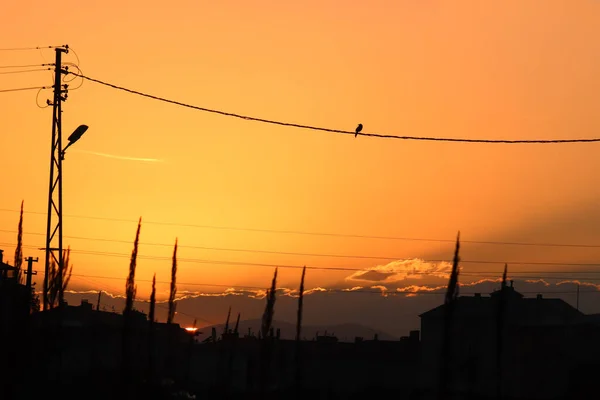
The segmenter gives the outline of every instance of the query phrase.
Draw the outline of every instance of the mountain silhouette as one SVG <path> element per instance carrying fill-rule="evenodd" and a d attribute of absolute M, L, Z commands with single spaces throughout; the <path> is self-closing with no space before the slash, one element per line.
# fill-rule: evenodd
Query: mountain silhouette
<path fill-rule="evenodd" d="M 399 337 L 395 337 L 387 333 L 358 324 L 352 323 L 341 324 L 304 326 L 302 328 L 302 340 L 311 340 L 315 338 L 317 334 L 324 335 L 326 331 L 328 335 L 335 335 L 340 341 L 347 342 L 355 341 L 355 337 L 361 337 L 365 340 L 372 340 L 377 333 L 378 340 L 399 340 Z M 274 320 L 272 325 L 275 330 L 280 329 L 281 338 L 291 340 L 295 339 L 296 325 L 292 323 Z M 241 320 L 239 324 L 239 332 L 240 336 L 247 335 L 250 329 L 253 335 L 257 336 L 260 329 L 261 323 L 261 319 L 252 319 L 248 320 Z M 210 336 L 212 328 L 215 328 L 218 336 L 222 334 L 225 324 L 226 323 L 208 326 L 201 328 L 201 333 L 198 337 L 199 340 L 203 340 Z M 229 323 L 229 329 L 233 330 L 235 323 L 235 319 Z"/>

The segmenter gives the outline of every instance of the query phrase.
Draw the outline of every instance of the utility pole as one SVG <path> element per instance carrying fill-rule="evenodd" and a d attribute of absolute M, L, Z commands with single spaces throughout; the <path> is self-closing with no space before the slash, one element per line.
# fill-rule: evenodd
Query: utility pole
<path fill-rule="evenodd" d="M 579 310 L 579 297 L 580 289 L 580 285 L 578 282 L 577 287 L 577 291 L 576 308 L 578 312 Z"/>
<path fill-rule="evenodd" d="M 68 85 L 61 85 L 62 69 L 62 53 L 68 53 L 68 46 L 55 48 L 55 59 L 54 94 L 52 103 L 47 102 L 53 106 L 52 131 L 52 140 L 50 164 L 50 170 L 47 223 L 45 255 L 43 294 L 43 311 L 50 307 L 48 294 L 49 288 L 49 269 L 52 259 L 58 266 L 58 283 L 62 286 L 63 262 L 63 237 L 62 214 L 62 117 L 61 103 L 67 99 L 67 91 Z M 59 289 L 59 307 L 62 303 L 62 290 Z"/>
<path fill-rule="evenodd" d="M 33 272 L 35 271 L 32 270 L 33 262 L 38 262 L 38 258 L 28 257 L 26 260 L 28 264 L 26 274 L 27 275 L 26 282 L 26 286 L 28 290 L 31 290 L 32 286 L 32 275 L 37 275 L 37 271 Z"/>

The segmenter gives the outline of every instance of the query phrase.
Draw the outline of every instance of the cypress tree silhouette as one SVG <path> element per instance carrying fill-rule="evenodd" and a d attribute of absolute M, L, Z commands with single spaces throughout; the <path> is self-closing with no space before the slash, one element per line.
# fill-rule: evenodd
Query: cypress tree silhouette
<path fill-rule="evenodd" d="M 228 310 L 228 312 L 224 328 L 223 335 L 224 336 L 226 336 L 229 332 L 229 324 L 231 312 L 231 305 Z"/>
<path fill-rule="evenodd" d="M 295 358 L 296 364 L 295 368 L 296 374 L 296 386 L 297 392 L 301 392 L 303 384 L 302 364 L 301 339 L 301 331 L 303 311 L 303 301 L 304 285 L 306 269 L 304 265 L 302 272 L 300 286 L 299 290 L 298 307 L 297 314 L 296 337 L 296 345 Z"/>
<path fill-rule="evenodd" d="M 271 360 L 271 355 L 272 337 L 270 337 L 270 332 L 274 314 L 274 308 L 276 297 L 277 268 L 276 267 L 270 288 L 267 292 L 266 297 L 267 301 L 262 319 L 261 332 L 261 341 L 259 381 L 259 389 L 261 394 L 265 396 L 268 381 L 269 379 L 269 371 Z"/>
<path fill-rule="evenodd" d="M 505 264 L 502 280 L 501 288 L 499 297 L 497 318 L 496 325 L 497 330 L 496 334 L 497 346 L 496 352 L 497 372 L 497 398 L 502 399 L 502 384 L 503 378 L 502 361 L 503 347 L 504 325 L 506 305 L 506 296 L 507 292 L 506 288 L 507 274 L 507 264 Z"/>
<path fill-rule="evenodd" d="M 241 314 L 239 311 L 238 313 L 235 326 L 234 329 L 234 333 L 235 337 L 238 337 L 239 333 L 239 325 Z"/>
<path fill-rule="evenodd" d="M 459 255 L 460 245 L 460 233 L 458 231 L 452 269 L 445 297 L 445 307 L 443 340 L 442 344 L 441 365 L 439 388 L 439 393 L 442 399 L 451 397 L 449 390 L 451 367 L 452 359 L 451 355 L 453 343 L 453 320 L 455 304 L 459 291 L 458 281 L 459 273 L 459 263 L 460 259 Z"/>
<path fill-rule="evenodd" d="M 128 317 L 133 309 L 133 304 L 135 300 L 137 288 L 135 284 L 135 275 L 137 260 L 138 249 L 140 232 L 141 228 L 141 217 L 139 218 L 138 225 L 134 242 L 134 246 L 130 260 L 129 272 L 126 283 L 126 302 L 124 310 L 124 315 Z"/>
<path fill-rule="evenodd" d="M 277 271 L 276 267 L 272 281 L 271 286 L 267 293 L 266 297 L 267 301 L 264 313 L 263 313 L 261 329 L 261 334 L 263 338 L 268 337 L 272 322 L 274 314 L 274 308 L 276 297 L 276 289 Z"/>
<path fill-rule="evenodd" d="M 175 327 L 172 326 L 175 314 L 176 303 L 175 305 L 176 290 L 177 258 L 178 241 L 176 237 L 172 259 L 171 278 L 168 305 L 167 325 L 168 331 L 167 335 L 168 345 L 166 365 L 169 371 L 176 371 L 176 357 L 175 353 L 176 349 L 175 340 Z"/>
<path fill-rule="evenodd" d="M 172 324 L 175 314 L 175 309 L 176 285 L 177 263 L 177 253 L 178 243 L 177 238 L 174 246 L 174 250 L 172 258 L 171 279 L 170 288 L 170 292 L 168 306 L 168 312 L 167 323 Z"/>
<path fill-rule="evenodd" d="M 15 251 L 14 262 L 14 266 L 17 270 L 17 281 L 20 283 L 22 279 L 22 270 L 21 268 L 23 260 L 22 244 L 23 226 L 23 211 L 24 201 L 22 201 L 21 205 L 19 222 L 18 226 L 17 241 L 17 245 Z"/>
<path fill-rule="evenodd" d="M 155 321 L 155 317 L 156 295 L 156 274 L 154 274 L 152 282 L 151 296 L 150 298 L 149 317 L 149 321 L 150 321 L 152 325 Z"/>
<path fill-rule="evenodd" d="M 135 277 L 139 239 L 141 227 L 141 216 L 138 223 L 138 224 L 131 257 L 130 262 L 129 271 L 126 283 L 126 298 L 125 307 L 123 313 L 123 324 L 122 347 L 122 359 L 123 377 L 124 384 L 130 383 L 131 363 L 131 342 L 132 314 L 137 288 L 135 284 Z"/>
<path fill-rule="evenodd" d="M 296 337 L 296 341 L 300 341 L 301 335 L 301 330 L 303 310 L 303 302 L 304 284 L 305 278 L 306 268 L 304 265 L 302 272 L 299 293 L 298 305 L 297 316 Z"/>
<path fill-rule="evenodd" d="M 155 317 L 156 295 L 156 274 L 154 274 L 152 282 L 152 286 L 150 299 L 149 314 L 148 319 L 149 317 L 148 348 L 148 366 L 149 374 L 148 378 L 151 383 L 154 379 L 154 329 Z"/>
<path fill-rule="evenodd" d="M 229 324 L 231 312 L 231 307 L 230 305 L 228 312 L 224 329 L 223 338 L 223 342 L 220 344 L 225 351 L 227 361 L 224 379 L 224 387 L 226 388 L 230 387 L 231 380 L 233 368 L 233 361 L 235 349 L 236 339 L 237 338 L 235 335 L 231 335 L 232 330 L 229 328 Z M 238 314 L 238 324 L 239 322 L 239 312 Z M 237 331 L 237 322 L 235 328 Z"/>

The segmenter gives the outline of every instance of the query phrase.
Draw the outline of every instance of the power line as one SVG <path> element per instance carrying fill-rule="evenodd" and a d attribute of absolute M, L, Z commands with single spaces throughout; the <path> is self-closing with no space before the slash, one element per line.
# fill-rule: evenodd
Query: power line
<path fill-rule="evenodd" d="M 183 286 L 199 286 L 214 287 L 231 288 L 236 285 L 214 284 L 210 283 L 192 282 L 177 282 L 178 285 Z M 103 276 L 91 275 L 72 274 L 71 276 L 76 277 L 82 277 L 94 279 L 122 280 L 126 279 L 122 277 Z M 263 287 L 241 286 L 237 286 L 238 288 L 243 289 L 262 290 L 266 289 Z M 153 280 L 147 279 L 140 279 L 136 278 L 135 281 L 149 283 Z M 156 283 L 167 284 L 171 283 L 167 281 L 158 281 L 157 279 Z"/>
<path fill-rule="evenodd" d="M 54 64 L 49 63 L 45 63 L 43 64 L 39 64 L 19 65 L 4 65 L 0 66 L 0 69 L 17 68 L 26 68 L 37 67 L 50 66 L 54 66 Z"/>
<path fill-rule="evenodd" d="M 193 258 L 178 258 L 178 261 L 184 263 L 208 264 L 238 266 L 268 267 L 273 268 L 296 269 L 301 269 L 305 267 L 304 265 L 296 265 L 272 263 L 267 263 L 236 261 L 217 260 Z M 572 266 L 599 267 L 600 264 L 588 263 L 567 263 L 545 262 L 513 262 L 482 260 L 461 260 L 461 263 L 502 265 L 506 263 L 510 265 L 528 265 L 532 266 L 536 265 L 549 266 Z M 130 258 L 131 254 L 100 251 L 82 250 L 71 249 L 71 253 L 78 254 L 111 257 L 126 258 Z M 365 272 L 370 271 L 365 268 L 333 267 L 311 266 L 306 266 L 306 269 L 315 270 Z M 172 256 L 147 256 L 138 254 L 138 259 L 162 261 L 171 260 Z M 556 271 L 551 273 L 565 273 L 569 274 L 588 273 L 594 274 L 600 271 Z M 25 248 L 38 249 L 43 248 L 40 246 L 24 245 Z M 449 262 L 446 260 L 421 260 L 425 262 Z M 490 271 L 480 273 L 500 275 L 500 272 Z M 421 272 L 414 275 L 433 275 L 434 273 L 425 273 Z M 541 271 L 523 271 L 519 273 L 537 273 Z M 395 261 L 411 261 L 412 259 L 403 258 Z M 0 245 L 5 245 L 14 246 L 14 243 L 0 243 Z M 465 273 L 476 273 L 473 271 L 468 271 Z"/>
<path fill-rule="evenodd" d="M 257 253 L 264 254 L 286 255 L 312 257 L 337 258 L 382 260 L 393 261 L 397 261 L 410 260 L 405 257 L 382 256 L 360 255 L 317 253 L 291 252 L 268 250 L 251 249 L 229 248 L 189 245 L 177 245 L 181 248 L 186 248 L 204 250 L 235 252 Z M 76 236 L 71 236 L 65 235 L 64 238 L 92 241 L 131 244 L 131 240 L 122 240 Z M 499 264 L 505 263 L 513 265 L 537 265 L 538 263 L 513 262 L 493 261 L 487 260 L 471 261 L 467 260 L 461 262 L 472 263 L 479 263 L 484 264 L 488 263 Z M 591 266 L 600 266 L 600 264 L 578 263 L 554 263 L 544 262 L 539 265 L 550 265 Z M 149 246 L 172 247 L 173 244 L 160 243 L 140 242 L 139 244 L 143 246 Z M 46 234 L 41 233 L 23 232 L 27 235 L 32 235 L 43 236 Z M 17 231 L 11 230 L 0 230 L 0 232 L 9 233 L 17 233 Z M 432 262 L 441 262 L 445 260 L 422 260 Z"/>
<path fill-rule="evenodd" d="M 64 63 L 62 64 L 67 64 L 77 69 L 79 73 L 83 73 L 78 65 L 79 64 L 72 63 L 68 62 L 70 63 Z M 63 82 L 65 83 L 69 83 L 73 81 L 78 78 L 76 76 L 73 78 L 69 80 L 65 79 L 68 77 L 66 76 L 65 75 L 62 79 Z M 69 90 L 72 91 L 76 90 L 82 87 L 85 80 L 83 79 L 82 79 L 80 85 L 74 88 L 70 88 Z M 68 67 L 65 68 L 68 70 Z"/>
<path fill-rule="evenodd" d="M 340 258 L 363 259 L 388 260 L 397 260 L 403 257 L 378 256 L 360 255 L 330 254 L 316 253 L 290 252 L 266 250 L 250 249 L 228 248 L 188 245 L 177 245 L 181 248 L 186 248 L 204 250 L 239 252 L 269 254 L 298 256 L 319 257 Z M 123 240 L 100 238 L 92 238 L 88 237 L 63 235 L 64 238 L 90 241 L 105 242 L 132 244 L 131 240 Z M 172 247 L 174 244 L 145 242 L 140 242 L 139 244 L 144 246 L 167 247 Z M 24 232 L 25 235 L 29 235 L 44 236 L 44 233 L 30 232 Z M 9 233 L 18 233 L 14 230 L 6 230 L 0 229 L 0 232 Z"/>
<path fill-rule="evenodd" d="M 407 140 L 430 141 L 452 142 L 475 143 L 532 144 L 582 143 L 600 142 L 600 138 L 580 139 L 564 139 L 544 140 L 540 139 L 532 140 L 508 140 L 453 138 L 431 137 L 404 136 L 384 134 L 359 132 L 328 128 L 293 123 L 273 120 L 227 112 L 193 105 L 161 97 L 130 89 L 80 74 L 72 72 L 67 72 L 87 80 L 115 89 L 160 101 L 205 112 L 251 121 L 275 125 L 299 128 L 317 131 L 350 135 L 357 135 L 371 137 Z"/>
<path fill-rule="evenodd" d="M 265 290 L 265 287 L 251 286 L 228 285 L 224 284 L 217 284 L 198 282 L 177 282 L 178 285 L 183 286 L 202 286 L 211 287 L 234 288 L 242 289 L 261 290 Z M 83 275 L 73 274 L 74 277 L 83 277 L 95 279 L 122 280 L 126 279 L 123 277 L 102 276 L 92 275 Z M 560 280 L 569 279 L 573 278 L 555 277 L 546 277 L 542 276 L 530 277 L 515 276 L 514 278 L 523 279 L 558 279 Z M 136 279 L 136 282 L 153 282 L 149 279 Z M 156 281 L 156 283 L 167 284 L 171 283 L 167 281 Z M 585 280 L 600 281 L 598 278 L 591 278 Z M 347 292 L 348 290 L 339 289 L 340 291 Z M 475 276 L 473 273 L 469 276 Z M 406 294 L 411 292 L 402 292 Z M 445 286 L 444 289 L 438 289 L 441 290 L 445 290 Z"/>
<path fill-rule="evenodd" d="M 39 86 L 35 87 L 18 88 L 10 89 L 0 89 L 0 93 L 7 92 L 23 91 L 30 90 L 47 89 L 51 89 L 51 87 L 42 86 Z"/>
<path fill-rule="evenodd" d="M 66 45 L 64 46 L 45 46 L 29 47 L 9 48 L 0 48 L 0 51 L 19 51 L 32 50 L 51 49 L 59 48 L 63 47 L 67 47 Z"/>
<path fill-rule="evenodd" d="M 525 271 L 523 272 L 512 272 L 508 278 L 535 280 L 573 280 L 574 277 L 537 275 L 519 275 L 525 273 L 534 274 L 541 271 Z M 477 272 L 474 271 L 470 272 L 460 272 L 460 276 L 466 276 L 483 278 L 487 279 L 492 277 L 484 276 L 492 272 Z M 230 287 L 233 285 L 219 285 L 204 283 L 178 282 L 178 284 L 186 286 L 215 286 Z M 75 276 L 80 276 L 92 278 L 123 280 L 123 277 L 98 276 L 78 275 L 72 275 Z M 594 281 L 600 281 L 600 277 L 577 277 L 577 280 Z M 569 271 L 560 271 L 559 273 L 570 273 L 575 274 L 580 273 L 577 271 L 573 272 Z M 245 287 L 251 289 L 265 289 L 262 287 Z M 169 284 L 171 282 L 163 281 L 157 281 L 157 283 Z M 554 273 L 551 271 L 542 271 L 542 273 L 547 274 Z M 419 275 L 431 275 L 431 273 L 423 272 Z M 585 271 L 581 271 L 581 273 L 594 273 L 596 272 Z M 142 282 L 151 282 L 151 280 L 138 280 Z"/>
<path fill-rule="evenodd" d="M 237 227 L 195 224 L 187 224 L 171 222 L 147 221 L 143 224 L 198 228 L 207 229 L 240 231 L 265 233 L 288 234 L 318 236 L 339 237 L 369 239 L 434 242 L 455 243 L 455 239 L 414 238 L 408 237 L 380 236 L 374 235 L 344 234 L 340 233 L 318 232 L 291 230 L 282 230 L 258 228 Z M 525 246 L 548 247 L 596 248 L 600 248 L 600 245 L 580 244 L 540 243 L 514 242 L 504 241 L 479 241 L 461 240 L 461 243 L 492 245 L 506 245 Z M 137 223 L 139 220 L 104 217 L 76 215 L 67 215 L 66 213 L 63 217 L 120 222 Z M 0 212 L 9 212 L 20 213 L 20 210 L 0 208 Z M 44 212 L 24 211 L 25 214 L 42 215 L 47 215 Z"/>
<path fill-rule="evenodd" d="M 225 265 L 236 266 L 243 266 L 264 267 L 290 269 L 302 269 L 304 265 L 290 265 L 269 263 L 239 262 L 220 260 L 214 260 L 191 258 L 178 258 L 178 262 L 187 263 Z M 80 250 L 71 249 L 71 253 L 78 254 L 110 257 L 129 258 L 131 254 Z M 358 268 L 334 267 L 305 266 L 307 269 L 316 270 L 343 271 L 353 271 L 355 272 L 365 270 Z M 160 256 L 147 256 L 138 254 L 136 258 L 141 259 L 160 261 L 173 259 L 172 257 Z M 26 248 L 39 249 L 42 247 L 40 246 L 22 246 Z M 14 246 L 14 244 L 0 243 L 0 245 L 9 245 Z"/>
<path fill-rule="evenodd" d="M 394 289 L 380 290 L 360 289 L 356 290 L 344 289 L 330 289 L 322 288 L 323 292 L 342 293 L 375 293 L 380 294 L 382 293 L 404 295 L 418 294 L 441 295 L 445 294 L 445 288 L 435 289 L 440 291 L 426 291 L 422 290 L 410 291 L 399 291 Z M 229 289 L 250 290 L 266 290 L 266 287 L 233 285 L 195 282 L 176 282 L 182 286 L 193 286 L 216 287 Z M 577 293 L 577 290 L 563 291 L 554 291 L 547 290 L 543 291 L 518 291 L 522 294 L 558 294 Z M 79 275 L 73 274 L 72 277 L 82 277 L 94 279 L 124 280 L 124 277 L 99 276 L 85 275 Z M 136 282 L 142 282 L 149 283 L 153 280 L 147 279 L 136 279 Z M 582 292 L 587 293 L 600 293 L 598 290 L 590 290 Z M 305 292 L 317 292 L 319 288 L 305 290 Z M 170 282 L 157 280 L 156 283 L 165 284 L 170 284 Z M 461 292 L 461 294 L 474 294 L 480 292 Z M 285 288 L 281 287 L 277 290 L 290 290 L 290 288 Z"/>
<path fill-rule="evenodd" d="M 48 71 L 52 69 L 50 68 L 40 68 L 42 69 L 23 70 L 12 71 L 8 71 L 0 72 L 0 75 L 11 74 L 26 73 L 31 72 Z"/>
<path fill-rule="evenodd" d="M 79 67 L 80 63 L 80 60 L 78 55 L 72 47 L 70 47 L 66 46 L 66 48 L 75 55 L 77 62 L 78 63 L 68 63 L 71 64 L 75 64 L 76 68 L 77 67 Z M 78 68 L 79 72 L 80 73 L 82 73 L 80 69 Z"/>
<path fill-rule="evenodd" d="M 36 92 L 36 97 L 35 102 L 37 107 L 43 109 L 49 107 L 51 104 L 48 100 L 46 104 L 40 106 L 39 101 L 39 96 L 41 92 L 44 89 L 39 89 L 37 93 Z"/>

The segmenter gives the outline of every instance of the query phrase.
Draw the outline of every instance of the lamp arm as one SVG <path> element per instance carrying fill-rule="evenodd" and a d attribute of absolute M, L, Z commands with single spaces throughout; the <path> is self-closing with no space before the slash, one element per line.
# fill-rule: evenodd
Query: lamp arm
<path fill-rule="evenodd" d="M 72 142 L 70 142 L 66 147 L 65 146 L 61 152 L 61 160 L 64 160 L 65 153 L 68 148 L 74 143 Z"/>

